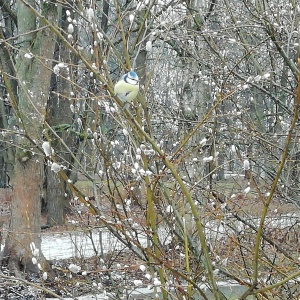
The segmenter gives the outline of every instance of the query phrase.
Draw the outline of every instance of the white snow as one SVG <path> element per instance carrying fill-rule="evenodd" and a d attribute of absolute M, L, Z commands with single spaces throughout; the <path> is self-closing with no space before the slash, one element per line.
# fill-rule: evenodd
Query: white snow
<path fill-rule="evenodd" d="M 96 255 L 95 251 L 99 254 L 103 251 L 103 253 L 107 253 L 116 250 L 120 250 L 124 249 L 124 245 L 115 237 L 108 231 L 99 229 L 95 229 L 91 231 L 73 231 L 61 233 L 42 234 L 42 240 L 41 249 L 46 259 L 50 260 L 59 259 L 63 259 L 75 257 L 90 257 Z M 146 244 L 146 239 L 141 236 L 140 239 L 142 244 Z M 95 249 L 93 247 L 93 242 L 95 246 Z"/>

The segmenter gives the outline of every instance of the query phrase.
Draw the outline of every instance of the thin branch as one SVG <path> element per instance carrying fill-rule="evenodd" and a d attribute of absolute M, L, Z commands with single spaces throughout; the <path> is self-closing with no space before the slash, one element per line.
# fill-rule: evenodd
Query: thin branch
<path fill-rule="evenodd" d="M 4 12 L 8 13 L 11 18 L 17 27 L 18 24 L 17 23 L 17 15 L 15 11 L 11 9 L 7 3 L 9 1 L 5 0 L 0 0 L 0 4 L 1 8 Z"/>
<path fill-rule="evenodd" d="M 24 279 L 20 278 L 13 277 L 4 275 L 0 273 L 0 278 L 3 278 L 9 281 L 18 281 L 23 283 L 29 286 L 31 286 L 43 291 L 44 292 L 58 299 L 64 300 L 62 299 L 65 299 L 54 292 L 48 289 L 43 286 L 36 284 L 33 283 Z"/>
<path fill-rule="evenodd" d="M 260 223 L 257 234 L 256 239 L 254 250 L 253 275 L 253 286 L 257 286 L 259 263 L 258 265 L 259 256 L 259 252 L 261 240 L 263 232 L 264 224 L 268 210 L 270 204 L 274 194 L 283 169 L 287 158 L 291 141 L 293 136 L 293 132 L 298 121 L 299 110 L 300 102 L 300 73 L 298 76 L 298 83 L 297 94 L 295 99 L 294 108 L 294 112 L 289 131 L 286 140 L 285 145 L 280 161 L 275 178 L 274 179 L 270 189 L 270 193 L 265 202 L 261 217 Z M 298 65 L 300 69 L 300 59 L 298 59 Z M 245 296 L 247 296 L 249 292 L 245 292 Z M 245 299 L 246 297 L 242 298 L 240 299 Z"/>

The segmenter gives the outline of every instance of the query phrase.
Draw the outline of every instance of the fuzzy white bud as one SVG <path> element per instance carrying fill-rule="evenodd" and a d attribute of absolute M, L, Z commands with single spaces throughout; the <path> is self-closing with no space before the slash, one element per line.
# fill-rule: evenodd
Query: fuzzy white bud
<path fill-rule="evenodd" d="M 44 143 L 43 141 L 42 147 L 44 151 L 45 155 L 49 157 L 54 154 L 54 152 L 52 148 L 53 147 L 51 147 L 49 142 L 45 141 Z"/>
<path fill-rule="evenodd" d="M 247 160 L 244 160 L 243 164 L 244 166 L 244 170 L 249 170 L 250 168 L 250 164 L 249 160 L 245 159 Z"/>
<path fill-rule="evenodd" d="M 152 52 L 152 41 L 147 41 L 146 43 L 146 47 L 145 47 L 147 52 Z"/>
<path fill-rule="evenodd" d="M 60 165 L 55 162 L 53 162 L 51 166 L 51 170 L 55 173 L 58 173 L 61 169 Z"/>
<path fill-rule="evenodd" d="M 72 23 L 71 22 L 68 26 L 68 30 L 67 28 L 68 32 L 69 33 L 71 34 L 74 33 L 74 27 Z"/>

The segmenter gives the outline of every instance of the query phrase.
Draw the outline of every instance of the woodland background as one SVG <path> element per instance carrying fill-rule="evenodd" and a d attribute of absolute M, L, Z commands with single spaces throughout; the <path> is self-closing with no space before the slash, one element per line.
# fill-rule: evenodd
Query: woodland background
<path fill-rule="evenodd" d="M 116 237 L 144 264 L 155 279 L 152 283 L 162 288 L 162 297 L 167 300 L 172 289 L 178 299 L 193 299 L 197 293 L 204 297 L 201 284 L 213 292 L 214 299 L 225 299 L 218 287 L 218 280 L 232 280 L 247 289 L 239 299 L 245 299 L 250 295 L 262 299 L 296 299 L 299 294 L 299 127 L 298 114 L 300 98 L 299 78 L 300 6 L 298 0 L 282 1 L 278 0 L 144 1 L 7 1 L 1 0 L 0 57 L 1 79 L 0 92 L 0 180 L 2 189 L 12 189 L 11 219 L 7 228 L 2 260 L 19 277 L 25 272 L 51 273 L 48 263 L 39 252 L 39 265 L 32 258 L 41 249 L 41 212 L 47 215 L 47 226 L 64 225 L 67 205 L 80 202 L 91 215 L 92 222 L 88 226 L 104 226 Z M 129 109 L 122 109 L 123 103 L 113 95 L 113 84 L 129 69 L 134 69 L 140 77 L 140 94 Z M 141 241 L 141 235 L 148 240 L 146 247 Z"/>

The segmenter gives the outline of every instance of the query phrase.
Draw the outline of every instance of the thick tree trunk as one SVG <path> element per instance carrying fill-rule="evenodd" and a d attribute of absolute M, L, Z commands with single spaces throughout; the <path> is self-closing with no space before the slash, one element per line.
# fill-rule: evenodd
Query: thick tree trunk
<path fill-rule="evenodd" d="M 40 183 L 40 178 L 42 178 L 43 169 L 42 168 L 42 161 L 30 160 L 24 163 L 16 161 L 13 185 L 13 198 L 11 210 L 12 211 L 9 228 L 10 228 L 9 234 L 6 243 L 4 254 L 4 259 L 8 259 L 10 267 L 16 271 L 21 270 L 38 272 L 38 266 L 33 264 L 32 261 L 33 254 L 30 248 L 30 243 L 34 242 L 36 249 L 41 249 L 40 222 L 40 208 L 41 204 L 40 197 L 42 187 Z M 40 256 L 41 260 L 39 263 L 45 264 L 44 259 Z"/>
<path fill-rule="evenodd" d="M 18 270 L 38 272 L 39 268 L 47 270 L 47 264 L 41 252 L 41 238 L 40 234 L 41 226 L 40 218 L 42 189 L 44 178 L 44 159 L 40 147 L 42 143 L 45 117 L 45 109 L 48 97 L 52 69 L 51 60 L 53 56 L 55 41 L 55 34 L 48 28 L 44 28 L 37 32 L 36 27 L 38 23 L 31 9 L 18 0 L 17 15 L 18 19 L 19 47 L 18 60 L 16 68 L 19 87 L 18 102 L 18 116 L 20 120 L 19 126 L 21 133 L 18 137 L 18 149 L 16 153 L 13 182 L 13 193 L 11 217 L 9 231 L 4 250 L 4 258 L 18 275 Z M 44 3 L 45 17 L 51 22 L 57 22 L 57 9 L 55 5 Z M 32 262 L 33 248 L 39 249 L 39 256 L 35 250 L 35 256 L 39 265 Z M 36 6 L 34 0 L 27 1 L 32 7 Z M 40 21 L 40 26 L 44 25 Z"/>

